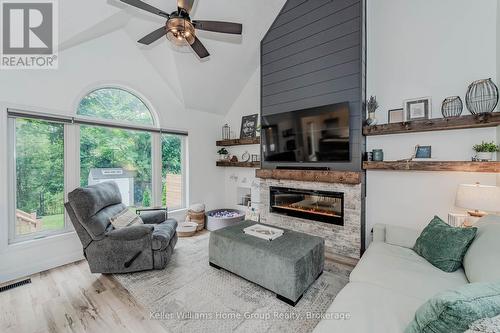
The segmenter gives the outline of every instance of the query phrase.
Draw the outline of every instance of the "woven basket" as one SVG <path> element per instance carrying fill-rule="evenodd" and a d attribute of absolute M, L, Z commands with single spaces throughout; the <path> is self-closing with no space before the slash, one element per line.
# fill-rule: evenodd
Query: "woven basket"
<path fill-rule="evenodd" d="M 180 223 L 176 229 L 178 237 L 190 237 L 196 234 L 197 230 L 196 223 L 190 222 L 183 222 L 185 223 Z"/>
<path fill-rule="evenodd" d="M 189 220 L 190 221 L 198 224 L 197 231 L 200 231 L 204 229 L 205 223 L 205 213 L 204 211 L 200 212 L 196 212 L 189 210 L 187 216 Z"/>

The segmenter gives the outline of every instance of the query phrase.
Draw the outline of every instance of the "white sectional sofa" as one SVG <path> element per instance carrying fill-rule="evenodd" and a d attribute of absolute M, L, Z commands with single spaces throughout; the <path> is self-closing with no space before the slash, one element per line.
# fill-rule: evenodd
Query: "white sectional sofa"
<path fill-rule="evenodd" d="M 435 267 L 412 250 L 420 231 L 403 227 L 379 224 L 374 227 L 373 241 L 350 276 L 350 282 L 337 296 L 327 311 L 328 314 L 339 313 L 349 315 L 348 319 L 331 319 L 330 315 L 319 323 L 313 333 L 402 333 L 414 317 L 416 310 L 437 293 L 469 283 L 467 276 L 479 276 L 478 281 L 485 282 L 497 277 L 500 282 L 500 271 L 498 261 L 500 230 L 500 216 L 488 216 L 478 223 L 479 231 L 468 252 L 473 252 L 474 258 L 469 258 L 470 265 L 463 265 L 473 271 L 466 274 L 463 268 L 453 273 L 446 273 Z"/>

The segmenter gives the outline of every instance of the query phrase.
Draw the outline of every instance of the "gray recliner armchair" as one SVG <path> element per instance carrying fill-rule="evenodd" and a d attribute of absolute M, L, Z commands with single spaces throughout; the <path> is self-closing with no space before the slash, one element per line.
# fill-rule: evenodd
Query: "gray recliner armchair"
<path fill-rule="evenodd" d="M 177 221 L 173 219 L 168 219 L 166 210 L 146 212 L 140 215 L 145 224 L 132 226 L 120 229 L 115 229 L 110 222 L 110 218 L 127 208 L 122 202 L 120 192 L 116 182 L 105 182 L 83 188 L 78 188 L 68 194 L 68 202 L 64 205 L 83 246 L 84 255 L 88 262 L 92 273 L 122 273 L 154 269 L 163 269 L 171 258 L 177 239 L 176 229 Z"/>

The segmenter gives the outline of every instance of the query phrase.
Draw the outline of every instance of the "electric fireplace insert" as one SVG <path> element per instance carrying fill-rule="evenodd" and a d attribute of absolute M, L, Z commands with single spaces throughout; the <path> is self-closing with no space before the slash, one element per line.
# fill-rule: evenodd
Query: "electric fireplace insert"
<path fill-rule="evenodd" d="M 344 224 L 344 194 L 340 192 L 333 192 L 310 190 L 276 187 L 270 187 L 270 212 L 306 219 L 343 226 Z"/>

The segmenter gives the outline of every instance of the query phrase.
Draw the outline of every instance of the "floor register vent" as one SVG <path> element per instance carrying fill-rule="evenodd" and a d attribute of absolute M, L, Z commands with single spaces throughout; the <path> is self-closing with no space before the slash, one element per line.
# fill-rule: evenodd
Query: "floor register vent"
<path fill-rule="evenodd" d="M 0 287 L 0 292 L 2 292 L 18 287 L 31 283 L 31 279 L 29 278 L 24 280 L 23 280 Z"/>

